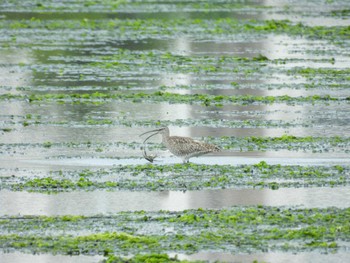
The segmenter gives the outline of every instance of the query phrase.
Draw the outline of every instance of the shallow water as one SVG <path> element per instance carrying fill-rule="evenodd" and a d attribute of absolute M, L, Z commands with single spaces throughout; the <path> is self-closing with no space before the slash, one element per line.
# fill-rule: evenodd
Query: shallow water
<path fill-rule="evenodd" d="M 336 253 L 322 254 L 311 252 L 303 252 L 298 254 L 273 252 L 252 254 L 237 254 L 235 255 L 222 253 L 202 252 L 190 255 L 176 254 L 170 254 L 171 257 L 176 257 L 181 260 L 207 260 L 211 262 L 219 261 L 222 262 L 252 262 L 255 260 L 274 263 L 282 262 L 289 263 L 311 262 L 318 263 L 327 263 L 346 262 L 348 258 L 348 253 Z M 101 256 L 86 256 L 82 255 L 76 256 L 52 255 L 48 254 L 35 255 L 16 252 L 14 253 L 6 253 L 0 252 L 0 262 L 15 263 L 19 262 L 24 263 L 32 263 L 30 262 L 44 263 L 48 262 L 53 263 L 59 263 L 63 262 L 70 263 L 95 263 L 100 262 L 105 258 Z"/>
<path fill-rule="evenodd" d="M 188 191 L 184 192 L 176 191 L 145 192 L 139 191 L 125 191 L 111 192 L 98 190 L 89 192 L 78 191 L 53 194 L 46 194 L 22 192 L 13 192 L 5 190 L 0 190 L 0 215 L 63 215 L 67 214 L 71 215 L 85 215 L 108 214 L 123 211 L 156 211 L 160 210 L 181 211 L 188 209 L 208 208 L 219 209 L 237 205 L 256 205 L 279 206 L 297 206 L 309 208 L 316 207 L 324 208 L 331 206 L 345 208 L 350 205 L 350 187 L 336 187 L 332 188 L 324 187 L 316 187 L 312 188 L 281 188 L 277 190 L 265 189 L 233 189 L 211 190 Z"/>
<path fill-rule="evenodd" d="M 86 256 L 82 255 L 76 256 L 58 255 L 44 254 L 39 254 L 35 255 L 27 253 L 12 252 L 6 253 L 0 252 L 0 262 L 7 263 L 19 263 L 17 262 L 26 263 L 30 263 L 34 262 L 39 263 L 50 263 L 48 262 L 57 263 L 63 262 L 68 263 L 94 263 L 101 262 L 104 258 L 101 256 Z"/>
<path fill-rule="evenodd" d="M 255 260 L 274 263 L 282 262 L 289 263 L 311 262 L 318 263 L 331 263 L 346 262 L 348 258 L 348 253 L 336 253 L 322 254 L 311 252 L 303 252 L 298 254 L 273 252 L 252 254 L 236 254 L 236 255 L 221 253 L 202 252 L 190 255 L 176 254 L 170 254 L 171 257 L 176 257 L 181 260 L 207 260 L 211 262 L 217 261 L 226 262 L 252 262 Z M 86 256 L 82 255 L 76 256 L 68 256 L 44 254 L 38 255 L 26 254 L 17 252 L 13 253 L 6 253 L 0 252 L 0 262 L 15 263 L 19 262 L 24 263 L 32 263 L 30 262 L 44 263 L 48 262 L 53 263 L 59 263 L 63 262 L 70 263 L 95 263 L 100 262 L 105 258 L 101 256 Z"/>
<path fill-rule="evenodd" d="M 306 154 L 304 158 L 298 157 L 294 154 L 288 157 L 272 157 L 267 153 L 254 156 L 257 153 L 252 153 L 250 157 L 240 156 L 205 156 L 198 158 L 192 158 L 191 162 L 196 164 L 219 165 L 249 165 L 256 164 L 264 160 L 267 164 L 274 165 L 278 164 L 283 165 L 321 166 L 328 165 L 326 166 L 337 165 L 350 165 L 350 158 L 334 158 L 320 157 L 308 158 Z M 99 159 L 95 158 L 89 159 L 73 159 L 43 160 L 21 160 L 17 162 L 16 166 L 24 166 L 28 165 L 32 167 L 48 167 L 57 169 L 61 167 L 72 168 L 103 167 L 112 167 L 118 165 L 136 165 L 145 164 L 149 163 L 144 158 L 114 159 Z M 165 165 L 181 163 L 181 159 L 173 157 L 157 157 L 154 162 L 155 165 Z"/>
<path fill-rule="evenodd" d="M 321 254 L 317 253 L 303 252 L 298 254 L 273 252 L 257 254 L 241 255 L 231 255 L 233 254 L 203 252 L 193 255 L 179 255 L 178 257 L 179 259 L 200 260 L 208 260 L 211 262 L 219 261 L 228 262 L 254 262 L 254 260 L 275 263 L 279 262 L 288 263 L 313 262 L 317 263 L 346 262 L 348 259 L 348 253 L 337 253 Z"/>

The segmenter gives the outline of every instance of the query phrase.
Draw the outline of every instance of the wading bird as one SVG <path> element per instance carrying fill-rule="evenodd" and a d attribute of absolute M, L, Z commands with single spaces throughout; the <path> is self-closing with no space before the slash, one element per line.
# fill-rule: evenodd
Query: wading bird
<path fill-rule="evenodd" d="M 146 132 L 140 135 L 141 136 L 149 133 L 153 133 L 144 140 L 144 143 L 150 138 L 158 134 L 162 134 L 162 142 L 169 151 L 176 156 L 181 158 L 183 161 L 183 163 L 188 163 L 190 158 L 200 156 L 212 152 L 218 152 L 221 150 L 217 146 L 203 142 L 197 141 L 189 137 L 174 136 L 170 136 L 168 127 L 164 127 L 162 128 Z M 146 155 L 148 154 L 143 154 Z"/>

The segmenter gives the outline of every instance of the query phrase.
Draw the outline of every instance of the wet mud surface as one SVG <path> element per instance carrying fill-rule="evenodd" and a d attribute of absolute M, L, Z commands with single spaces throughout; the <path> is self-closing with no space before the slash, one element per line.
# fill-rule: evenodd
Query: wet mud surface
<path fill-rule="evenodd" d="M 237 1 L 59 1 L 12 1 L 0 3 L 0 262 L 103 262 L 117 262 L 153 260 L 172 262 L 176 260 L 294 262 L 340 262 L 349 257 L 350 159 L 350 29 L 350 4 L 345 1 Z M 158 156 L 152 165 L 142 158 L 143 139 L 139 137 L 142 132 L 168 125 L 172 134 L 191 137 L 214 144 L 223 149 L 218 153 L 192 159 L 190 164 L 184 165 L 161 146 L 159 137 L 152 138 L 147 145 L 149 153 Z"/>

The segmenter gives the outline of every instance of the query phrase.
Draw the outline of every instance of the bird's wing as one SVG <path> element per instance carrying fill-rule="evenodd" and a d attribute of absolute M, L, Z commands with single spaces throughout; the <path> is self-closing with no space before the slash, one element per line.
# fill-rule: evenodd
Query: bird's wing
<path fill-rule="evenodd" d="M 198 141 L 188 137 L 172 136 L 171 144 L 175 144 L 171 147 L 172 149 L 174 154 L 181 155 L 187 155 L 193 153 L 205 153 L 215 151 L 215 149 L 214 149 L 216 146 Z"/>

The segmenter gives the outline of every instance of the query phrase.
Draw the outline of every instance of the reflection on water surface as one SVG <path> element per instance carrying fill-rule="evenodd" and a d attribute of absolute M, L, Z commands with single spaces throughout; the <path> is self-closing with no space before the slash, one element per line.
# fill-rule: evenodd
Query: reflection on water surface
<path fill-rule="evenodd" d="M 318 207 L 322 208 L 331 206 L 343 208 L 348 207 L 350 203 L 350 187 L 325 188 L 327 187 L 317 187 L 313 188 L 296 188 L 298 189 L 281 188 L 277 190 L 265 189 L 232 189 L 212 190 L 190 191 L 185 192 L 173 191 L 151 192 L 125 191 L 112 192 L 104 191 L 80 192 L 79 191 L 54 194 L 49 195 L 45 194 L 22 192 L 12 192 L 5 190 L 0 191 L 1 215 L 63 215 L 67 214 L 78 215 L 90 215 L 116 213 L 122 211 L 137 211 L 141 210 L 150 211 L 166 210 L 175 211 L 180 211 L 188 209 L 209 208 L 218 209 L 238 205 L 256 205 L 279 206 L 298 206 L 310 208 L 314 207 Z"/>

